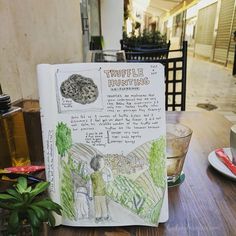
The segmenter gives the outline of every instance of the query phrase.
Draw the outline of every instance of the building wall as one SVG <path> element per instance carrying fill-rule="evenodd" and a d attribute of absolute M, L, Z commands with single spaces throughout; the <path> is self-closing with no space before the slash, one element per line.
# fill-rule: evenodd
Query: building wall
<path fill-rule="evenodd" d="M 13 101 L 23 98 L 38 98 L 36 74 L 36 65 L 40 63 L 57 63 L 82 62 L 82 38 L 80 11 L 80 2 L 77 0 L 39 0 L 41 1 L 33 0 L 0 0 L 0 82 L 5 92 L 11 95 Z"/>
<path fill-rule="evenodd" d="M 198 11 L 212 4 L 217 2 L 219 0 L 198 0 L 200 1 L 194 0 L 188 0 L 184 1 L 175 8 L 171 10 L 169 16 L 168 14 L 164 15 L 161 16 L 161 21 L 163 25 L 164 22 L 168 22 L 167 25 L 167 33 L 168 37 L 171 41 L 171 48 L 174 49 L 179 48 L 181 39 L 180 34 L 181 36 L 182 26 L 178 29 L 174 28 L 176 24 L 175 21 L 175 17 L 180 14 L 184 12 L 186 9 L 186 23 L 185 40 L 189 41 L 188 45 L 192 48 L 194 47 L 195 42 L 193 36 L 196 36 L 196 32 L 194 31 L 196 28 L 196 23 L 197 19 Z M 200 47 L 203 46 L 204 49 L 204 44 L 203 45 L 199 45 Z"/>
<path fill-rule="evenodd" d="M 233 20 L 232 29 L 230 43 L 229 52 L 228 59 L 228 63 L 231 63 L 231 65 L 234 61 L 234 57 L 235 51 L 236 42 L 234 40 L 234 33 L 236 30 L 236 12 L 234 12 L 233 18 L 234 18 Z"/>
<path fill-rule="evenodd" d="M 90 23 L 89 21 L 90 29 L 90 35 L 93 36 L 99 36 L 99 9 L 98 0 L 89 0 L 90 12 Z"/>
<path fill-rule="evenodd" d="M 214 34 L 215 28 L 214 30 L 217 7 L 217 3 L 213 3 L 213 4 L 207 6 L 201 9 L 199 9 L 198 14 L 195 45 L 195 53 L 199 55 L 211 58 L 213 48 L 214 40 Z"/>
<path fill-rule="evenodd" d="M 101 0 L 101 17 L 102 33 L 104 40 L 104 49 L 119 49 L 121 48 L 120 43 L 121 38 L 122 40 L 122 32 L 124 9 L 124 1 L 122 0 Z"/>
<path fill-rule="evenodd" d="M 214 61 L 220 62 L 225 64 L 226 66 L 228 59 L 233 60 L 233 58 L 228 58 L 230 49 L 231 49 L 231 52 L 234 52 L 234 47 L 230 47 L 230 43 L 233 41 L 233 37 L 232 26 L 235 26 L 232 21 L 234 21 L 235 9 L 235 0 L 221 0 L 220 3 L 219 19 L 218 24 L 215 47 L 214 57 Z"/>

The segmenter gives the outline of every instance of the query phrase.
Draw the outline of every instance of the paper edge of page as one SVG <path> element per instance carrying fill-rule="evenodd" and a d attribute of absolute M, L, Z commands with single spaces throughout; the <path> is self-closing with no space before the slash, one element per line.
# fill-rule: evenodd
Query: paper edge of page
<path fill-rule="evenodd" d="M 40 114 L 41 112 L 40 118 L 42 126 L 43 146 L 43 150 L 45 166 L 49 165 L 46 159 L 45 154 L 47 150 L 45 149 L 46 145 L 46 137 L 43 131 L 46 127 L 44 119 L 42 116 L 44 114 L 45 110 L 51 114 L 51 110 L 46 98 L 45 93 L 50 92 L 47 94 L 51 94 L 52 91 L 51 88 L 53 86 L 53 82 L 50 79 L 53 73 L 54 69 L 53 65 L 47 64 L 38 64 L 37 67 L 37 80 L 39 96 L 40 106 Z M 60 204 L 60 199 L 58 191 L 55 191 L 55 193 L 49 193 L 49 195 L 52 199 L 54 201 Z M 59 215 L 53 212 L 53 215 L 55 219 L 55 226 L 61 225 L 62 221 L 62 216 Z M 50 119 L 52 124 L 54 121 Z M 44 106 L 46 103 L 48 105 Z M 42 104 L 43 105 L 43 109 L 42 106 Z M 47 122 L 48 124 L 48 119 Z"/>

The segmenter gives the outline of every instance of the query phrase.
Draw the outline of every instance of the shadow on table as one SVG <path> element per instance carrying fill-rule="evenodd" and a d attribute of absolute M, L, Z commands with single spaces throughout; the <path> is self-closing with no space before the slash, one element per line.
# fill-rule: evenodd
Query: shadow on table
<path fill-rule="evenodd" d="M 218 171 L 210 165 L 207 168 L 206 173 L 207 171 L 207 175 L 210 181 L 213 182 L 213 181 L 219 183 L 221 183 L 218 181 L 223 181 L 224 184 L 228 183 L 231 184 L 235 184 L 235 180 L 232 179 L 226 176 Z"/>

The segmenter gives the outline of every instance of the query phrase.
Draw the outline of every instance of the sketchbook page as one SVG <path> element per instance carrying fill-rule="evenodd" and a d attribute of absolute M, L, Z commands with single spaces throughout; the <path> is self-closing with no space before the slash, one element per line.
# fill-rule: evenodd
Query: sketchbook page
<path fill-rule="evenodd" d="M 160 222 L 167 220 L 168 213 L 166 175 L 165 136 L 166 132 L 165 125 L 165 99 L 164 68 L 161 64 L 151 63 L 83 63 L 77 64 L 53 65 L 52 71 L 56 71 L 55 75 L 51 74 L 50 80 L 55 87 L 51 88 L 54 92 L 50 94 L 51 101 L 56 107 L 52 108 L 58 124 L 52 123 L 55 135 L 54 158 L 58 160 L 59 176 L 60 202 L 63 208 L 63 217 L 62 224 L 72 226 L 108 226 L 131 225 L 147 225 L 156 226 Z M 53 103 L 56 98 L 57 104 Z"/>
<path fill-rule="evenodd" d="M 168 220 L 169 216 L 168 205 L 168 186 L 166 182 L 166 189 L 164 195 L 163 204 L 160 212 L 159 223 L 164 223 Z"/>
<path fill-rule="evenodd" d="M 48 190 L 49 195 L 52 199 L 54 201 L 60 204 L 60 198 L 59 189 L 56 187 L 59 185 L 58 164 L 58 160 L 57 155 L 55 151 L 55 135 L 54 128 L 57 122 L 56 117 L 57 111 L 56 106 L 55 81 L 50 78 L 55 77 L 55 73 L 52 69 L 52 66 L 47 64 L 42 64 L 37 66 L 37 74 L 39 95 L 40 105 L 40 110 L 42 130 L 43 145 L 44 155 L 44 160 L 46 168 L 45 167 L 46 173 L 46 178 L 50 183 Z M 62 217 L 56 214 L 55 213 L 56 225 L 60 225 Z"/>

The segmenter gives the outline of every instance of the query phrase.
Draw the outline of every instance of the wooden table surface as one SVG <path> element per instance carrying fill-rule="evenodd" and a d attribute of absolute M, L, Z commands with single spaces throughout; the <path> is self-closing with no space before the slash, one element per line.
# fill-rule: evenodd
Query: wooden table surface
<path fill-rule="evenodd" d="M 229 129 L 232 124 L 219 114 L 212 112 L 167 112 L 167 121 L 176 121 L 188 126 L 193 130 L 193 134 L 184 166 L 184 170 L 186 177 L 184 182 L 178 187 L 168 188 L 169 208 L 169 219 L 167 223 L 159 224 L 159 228 L 151 227 L 145 227 L 135 226 L 129 227 L 85 228 L 59 226 L 52 230 L 49 230 L 48 235 L 90 236 L 132 236 L 130 235 L 145 236 L 169 235 L 180 236 L 189 235 L 208 236 L 212 235 L 217 236 L 232 235 L 236 235 L 236 182 L 222 175 L 210 166 L 208 162 L 208 154 L 216 148 L 225 147 L 229 147 Z"/>

